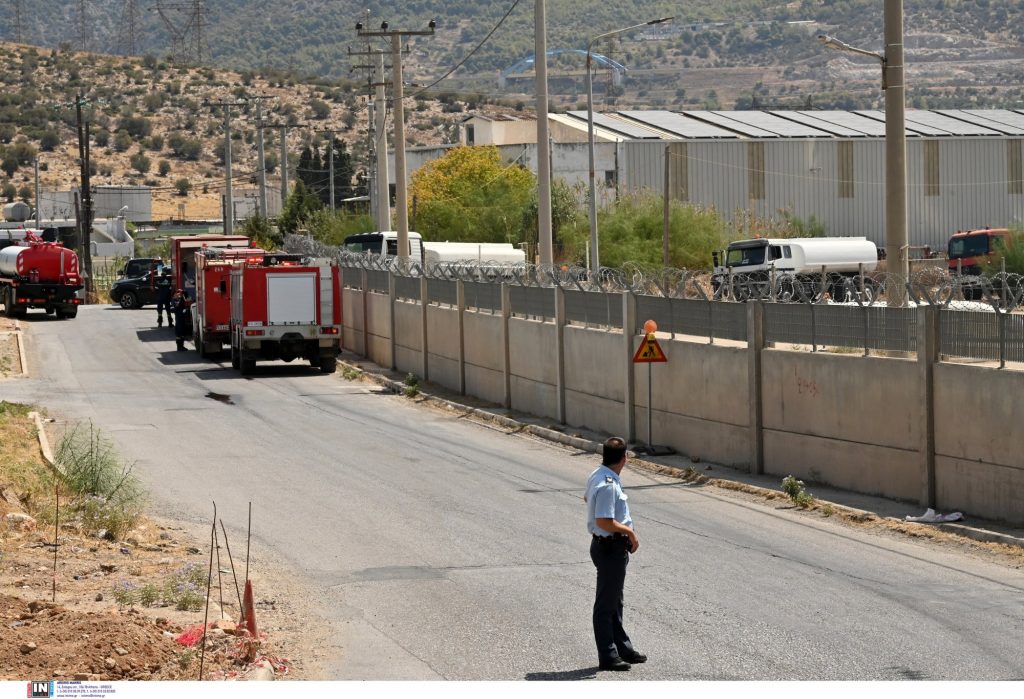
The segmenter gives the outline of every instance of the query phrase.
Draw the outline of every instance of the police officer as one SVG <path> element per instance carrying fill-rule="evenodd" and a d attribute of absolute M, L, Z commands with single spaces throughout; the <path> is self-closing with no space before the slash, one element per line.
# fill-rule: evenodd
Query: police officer
<path fill-rule="evenodd" d="M 177 351 L 185 351 L 184 342 L 192 335 L 191 301 L 179 288 L 174 295 L 171 302 L 171 308 L 174 314 L 174 322 Z"/>
<path fill-rule="evenodd" d="M 162 327 L 163 323 L 163 313 L 166 312 L 169 327 L 173 328 L 174 324 L 172 317 L 171 302 L 173 291 L 173 283 L 170 277 L 168 268 L 164 268 L 162 272 L 157 278 L 155 283 L 156 289 L 157 310 L 158 316 L 158 327 Z"/>
<path fill-rule="evenodd" d="M 626 445 L 623 439 L 613 437 L 604 442 L 602 465 L 590 474 L 586 489 L 585 499 L 588 509 L 588 529 L 592 535 L 590 554 L 597 571 L 596 597 L 593 609 L 593 624 L 600 670 L 628 671 L 631 665 L 646 662 L 646 656 L 636 651 L 622 625 L 624 581 L 630 554 L 636 552 L 640 543 L 633 530 L 627 497 L 622 489 L 620 475 L 626 461 Z"/>

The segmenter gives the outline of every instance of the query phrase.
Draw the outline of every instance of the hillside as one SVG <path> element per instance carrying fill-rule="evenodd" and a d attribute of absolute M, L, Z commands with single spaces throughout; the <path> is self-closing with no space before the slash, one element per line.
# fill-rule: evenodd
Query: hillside
<path fill-rule="evenodd" d="M 207 102 L 237 101 L 241 98 L 264 95 L 264 116 L 270 122 L 304 124 L 289 131 L 289 162 L 293 179 L 299 153 L 307 143 L 327 142 L 322 132 L 333 129 L 354 156 L 356 170 L 363 168 L 367 157 L 367 113 L 364 95 L 329 83 L 309 84 L 273 77 L 200 68 L 175 68 L 153 58 L 129 59 L 73 52 L 53 51 L 8 44 L 0 45 L 0 180 L 6 198 L 32 199 L 33 159 L 40 157 L 42 190 L 66 190 L 78 184 L 74 97 L 81 91 L 92 101 L 84 112 L 91 125 L 93 185 L 144 184 L 154 187 L 154 217 L 160 219 L 184 215 L 191 218 L 219 217 L 224 178 L 223 153 L 223 110 L 205 106 Z M 455 102 L 444 106 L 434 101 L 414 100 L 409 103 L 409 143 L 436 144 L 450 137 L 465 105 Z M 233 161 L 236 187 L 249 187 L 256 169 L 255 118 L 253 106 L 236 110 L 233 121 Z M 278 129 L 266 129 L 265 136 L 270 188 L 278 188 L 280 183 Z M 177 180 L 187 180 L 191 190 L 188 197 L 178 195 Z"/>
<path fill-rule="evenodd" d="M 831 32 L 858 46 L 881 49 L 883 0 L 698 0 L 682 3 L 665 0 L 623 0 L 615 3 L 548 0 L 549 48 L 584 48 L 587 36 L 663 15 L 677 15 L 675 25 L 659 35 L 637 35 L 600 48 L 630 68 L 624 96 L 613 89 L 608 96 L 635 106 L 778 106 L 865 107 L 879 103 L 877 67 L 868 60 L 831 53 L 814 42 L 816 32 Z M 523 80 L 514 80 L 499 90 L 496 73 L 533 54 L 533 3 L 510 0 L 412 0 L 404 3 L 346 0 L 205 0 L 204 56 L 211 64 L 238 70 L 281 71 L 296 76 L 350 77 L 347 48 L 365 48 L 353 30 L 357 20 L 375 28 L 383 18 L 396 28 L 423 28 L 431 17 L 439 23 L 434 37 L 414 39 L 407 61 L 410 81 L 424 84 L 444 73 L 477 45 L 511 6 L 509 18 L 453 78 L 436 89 L 472 91 L 490 99 L 520 100 L 530 90 Z M 1024 103 L 1024 5 L 1017 0 L 905 0 L 911 99 L 919 106 L 1003 106 Z M 130 0 L 89 0 L 87 22 L 79 22 L 77 2 L 62 2 L 55 18 L 51 0 L 23 0 L 23 41 L 55 47 L 64 41 L 79 49 L 83 40 L 95 50 L 125 52 L 128 37 L 123 20 Z M 137 1 L 136 53 L 165 56 L 173 46 L 165 24 L 149 5 L 190 5 Z M 582 91 L 582 60 L 577 55 L 553 62 L 552 91 L 557 104 L 574 107 Z M 167 19 L 182 27 L 187 17 L 168 10 Z M 17 27 L 8 23 L 0 31 L 13 38 Z M 597 89 L 606 92 L 604 76 Z"/>

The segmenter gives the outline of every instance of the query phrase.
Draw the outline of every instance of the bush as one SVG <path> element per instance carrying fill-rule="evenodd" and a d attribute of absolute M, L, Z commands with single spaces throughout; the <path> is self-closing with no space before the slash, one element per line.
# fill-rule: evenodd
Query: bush
<path fill-rule="evenodd" d="M 191 189 L 191 185 L 190 181 L 186 178 L 180 178 L 174 182 L 174 186 L 179 196 L 186 196 Z"/>
<path fill-rule="evenodd" d="M 782 480 L 782 489 L 796 506 L 803 510 L 814 504 L 814 499 L 812 495 L 805 490 L 803 481 L 797 479 L 791 475 Z"/>
<path fill-rule="evenodd" d="M 80 424 L 67 433 L 58 446 L 55 461 L 64 474 L 64 483 L 73 496 L 69 509 L 80 518 L 84 527 L 90 531 L 105 529 L 116 538 L 123 536 L 135 523 L 140 513 L 144 495 L 137 478 L 132 474 L 133 464 L 124 463 L 110 440 L 89 422 L 87 426 Z"/>
<path fill-rule="evenodd" d="M 1006 240 L 1001 244 L 997 242 L 994 246 L 996 251 L 982 266 L 983 275 L 993 276 L 1001 273 L 1005 262 L 1005 269 L 1008 274 L 1024 274 L 1024 228 L 1012 229 Z"/>
<path fill-rule="evenodd" d="M 171 166 L 169 162 L 165 160 L 161 160 L 158 165 L 158 172 L 160 176 L 164 177 L 168 175 L 171 170 Z"/>
<path fill-rule="evenodd" d="M 309 105 L 314 119 L 319 120 L 326 120 L 330 114 L 330 108 L 327 103 L 318 99 L 316 99 L 311 101 Z"/>
<path fill-rule="evenodd" d="M 60 143 L 60 138 L 57 133 L 51 130 L 47 130 L 42 135 L 40 139 L 40 147 L 45 152 L 52 152 Z"/>
<path fill-rule="evenodd" d="M 152 124 L 148 118 L 127 116 L 120 119 L 118 126 L 118 131 L 126 133 L 135 139 L 139 139 L 150 136 L 152 131 Z"/>
<path fill-rule="evenodd" d="M 110 138 L 110 132 L 104 129 L 96 131 L 93 135 L 93 140 L 96 146 L 104 148 L 108 146 Z"/>
<path fill-rule="evenodd" d="M 662 244 L 663 234 L 663 197 L 650 192 L 629 196 L 624 196 L 614 204 L 598 212 L 598 220 L 600 261 L 602 266 L 617 267 L 629 262 L 660 267 L 663 262 Z M 674 200 L 670 205 L 669 230 L 669 265 L 673 267 L 696 269 L 710 268 L 712 252 L 721 248 L 728 235 L 726 222 L 716 210 Z M 560 234 L 566 260 L 583 261 L 586 255 L 586 244 L 589 239 L 589 224 L 584 216 Z"/>
<path fill-rule="evenodd" d="M 119 152 L 127 151 L 131 146 L 133 142 L 130 135 L 123 131 L 118 131 L 114 138 L 114 149 Z"/>
<path fill-rule="evenodd" d="M 141 152 L 133 154 L 130 158 L 130 163 L 131 167 L 141 174 L 145 174 L 150 170 L 151 164 L 150 158 Z"/>

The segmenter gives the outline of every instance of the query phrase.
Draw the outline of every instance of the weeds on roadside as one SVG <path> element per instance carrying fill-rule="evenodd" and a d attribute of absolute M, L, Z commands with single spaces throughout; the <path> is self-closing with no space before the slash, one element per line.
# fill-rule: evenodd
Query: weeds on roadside
<path fill-rule="evenodd" d="M 831 504 L 825 504 L 821 509 L 822 515 L 825 517 L 830 517 L 836 512 Z"/>
<path fill-rule="evenodd" d="M 136 586 L 131 582 L 127 580 L 121 580 L 115 586 L 112 593 L 114 599 L 120 608 L 130 607 L 134 606 L 137 597 L 136 592 Z"/>
<path fill-rule="evenodd" d="M 805 509 L 813 505 L 814 499 L 812 495 L 806 491 L 803 481 L 797 479 L 791 475 L 782 480 L 782 489 L 789 497 L 792 502 L 800 509 Z"/>
<path fill-rule="evenodd" d="M 419 378 L 410 372 L 406 377 L 404 381 L 405 386 L 404 393 L 407 397 L 413 398 L 419 394 Z"/>
<path fill-rule="evenodd" d="M 192 663 L 195 657 L 195 650 L 191 648 L 175 653 L 175 657 L 181 669 L 187 669 Z"/>
<path fill-rule="evenodd" d="M 358 380 L 362 378 L 363 372 L 357 368 L 351 367 L 346 367 L 343 372 L 342 375 L 345 380 L 353 381 Z"/>
<path fill-rule="evenodd" d="M 141 512 L 144 496 L 141 486 L 132 472 L 134 464 L 124 462 L 111 441 L 90 422 L 76 426 L 61 440 L 54 459 L 64 475 L 64 485 L 73 497 L 68 509 L 80 519 L 84 528 L 90 531 L 106 530 L 118 540 L 133 527 Z"/>
<path fill-rule="evenodd" d="M 139 603 L 144 607 L 152 607 L 156 606 L 160 599 L 160 593 L 156 586 L 152 584 L 146 584 L 139 589 L 138 593 Z"/>

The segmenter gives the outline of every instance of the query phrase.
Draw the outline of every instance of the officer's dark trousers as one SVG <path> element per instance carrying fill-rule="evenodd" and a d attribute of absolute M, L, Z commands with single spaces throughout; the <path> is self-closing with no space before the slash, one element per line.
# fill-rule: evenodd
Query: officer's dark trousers
<path fill-rule="evenodd" d="M 590 549 L 591 558 L 597 570 L 596 598 L 593 609 L 593 625 L 599 660 L 603 661 L 622 655 L 630 655 L 633 651 L 632 644 L 623 627 L 623 593 L 626 570 L 629 558 L 628 541 L 625 537 L 615 537 L 607 539 L 600 539 L 593 537 Z"/>
<path fill-rule="evenodd" d="M 166 312 L 168 323 L 169 326 L 173 326 L 173 322 L 171 309 L 169 301 L 162 301 L 158 300 L 157 304 L 158 324 L 162 322 L 163 316 L 163 312 Z"/>

